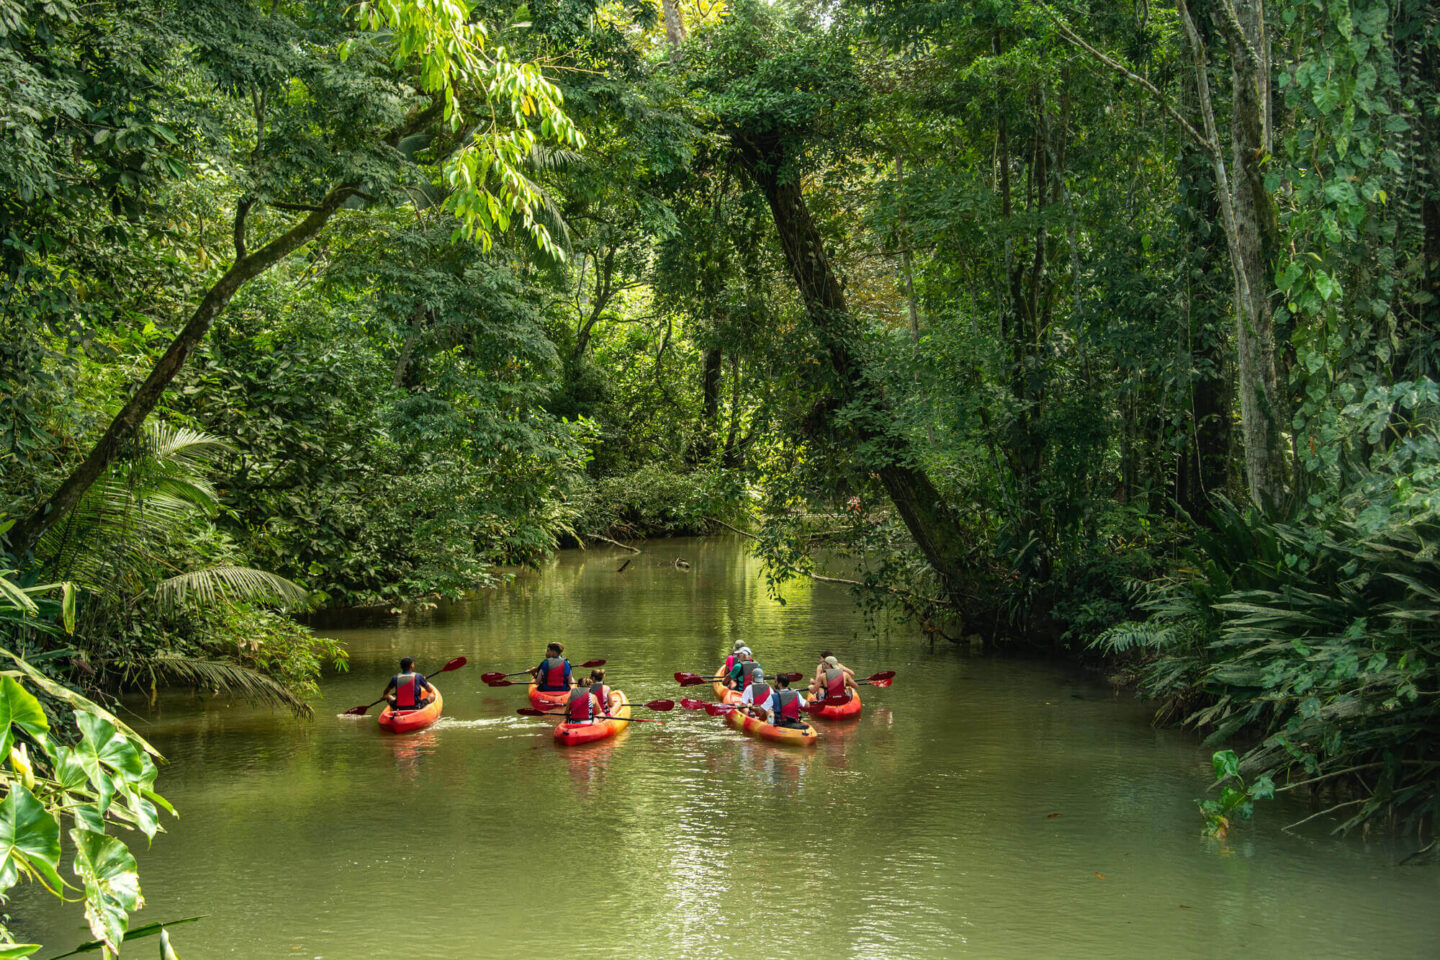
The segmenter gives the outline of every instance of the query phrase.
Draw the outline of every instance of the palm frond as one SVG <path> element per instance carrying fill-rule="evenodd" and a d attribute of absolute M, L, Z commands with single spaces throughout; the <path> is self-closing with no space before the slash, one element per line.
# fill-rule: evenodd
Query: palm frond
<path fill-rule="evenodd" d="M 282 684 L 252 669 L 232 662 L 202 659 L 164 652 L 144 663 L 155 672 L 179 683 L 213 691 L 234 694 L 256 703 L 290 708 L 298 716 L 309 716 L 311 708 Z"/>
<path fill-rule="evenodd" d="M 164 609 L 174 610 L 188 603 L 211 605 L 239 600 L 273 604 L 283 607 L 302 606 L 308 598 L 308 592 L 288 579 L 269 572 L 241 566 L 215 566 L 188 572 L 162 580 L 155 587 L 154 596 Z"/>

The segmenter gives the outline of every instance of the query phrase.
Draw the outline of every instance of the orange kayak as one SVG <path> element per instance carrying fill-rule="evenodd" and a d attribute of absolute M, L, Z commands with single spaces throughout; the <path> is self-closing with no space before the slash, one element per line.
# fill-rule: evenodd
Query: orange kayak
<path fill-rule="evenodd" d="M 554 729 L 554 738 L 558 744 L 572 745 L 594 742 L 612 737 L 631 724 L 623 721 L 631 716 L 631 708 L 624 693 L 613 689 L 610 694 L 610 718 L 597 720 L 591 723 L 578 723 L 562 722 Z"/>
<path fill-rule="evenodd" d="M 528 688 L 528 695 L 533 707 L 540 710 L 546 710 L 563 709 L 568 703 L 570 693 L 569 689 L 554 691 L 540 691 L 537 684 L 531 683 Z"/>
<path fill-rule="evenodd" d="M 397 711 L 387 705 L 377 717 L 380 728 L 396 733 L 402 733 L 422 729 L 436 721 L 441 715 L 443 707 L 443 698 L 439 690 L 432 684 L 435 696 L 432 701 L 419 709 L 404 711 Z"/>
<path fill-rule="evenodd" d="M 734 710 L 727 715 L 726 720 L 730 725 L 745 733 L 775 742 L 802 746 L 815 744 L 818 739 L 818 734 L 814 727 L 807 723 L 800 727 L 784 727 L 764 722 L 739 710 Z M 718 682 L 711 685 L 720 703 L 740 703 L 742 695 Z M 717 676 L 722 672 L 717 670 Z"/>

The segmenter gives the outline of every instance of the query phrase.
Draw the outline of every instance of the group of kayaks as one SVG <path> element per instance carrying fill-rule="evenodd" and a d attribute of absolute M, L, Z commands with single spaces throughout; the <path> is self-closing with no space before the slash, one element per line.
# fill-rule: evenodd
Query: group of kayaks
<path fill-rule="evenodd" d="M 764 721 L 737 707 L 742 698 L 740 692 L 729 688 L 717 680 L 712 687 L 718 703 L 738 705 L 726 713 L 726 722 L 744 733 L 777 743 L 805 746 L 818 742 L 818 732 L 810 722 L 800 721 L 795 725 L 778 725 Z M 631 716 L 631 706 L 625 694 L 618 690 L 609 690 L 607 713 L 588 722 L 560 722 L 553 731 L 555 742 L 565 745 L 576 745 L 610 739 L 627 726 Z M 414 710 L 398 710 L 389 705 L 379 714 L 378 724 L 383 729 L 397 734 L 423 729 L 438 720 L 443 710 L 443 696 L 431 683 L 434 698 Z M 848 700 L 838 704 L 818 704 L 809 710 L 811 718 L 836 721 L 859 718 L 862 706 L 858 691 L 851 690 Z M 570 699 L 570 690 L 542 691 L 535 682 L 528 686 L 529 700 L 535 709 L 548 712 L 565 709 Z M 723 675 L 723 667 L 715 676 Z"/>

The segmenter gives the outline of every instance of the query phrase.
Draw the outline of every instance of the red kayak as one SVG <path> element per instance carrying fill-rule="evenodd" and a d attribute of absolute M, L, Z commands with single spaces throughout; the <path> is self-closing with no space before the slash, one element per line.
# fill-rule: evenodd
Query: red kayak
<path fill-rule="evenodd" d="M 558 744 L 573 745 L 594 742 L 612 737 L 630 725 L 627 721 L 631 714 L 631 709 L 624 693 L 614 689 L 610 694 L 610 717 L 597 719 L 590 723 L 578 723 L 562 722 L 555 728 L 554 737 Z"/>
<path fill-rule="evenodd" d="M 528 696 L 534 708 L 547 711 L 567 706 L 570 695 L 570 689 L 554 691 L 540 691 L 537 684 L 531 683 L 528 688 Z"/>
<path fill-rule="evenodd" d="M 418 709 L 398 711 L 387 705 L 377 717 L 380 728 L 396 733 L 402 733 L 422 729 L 436 721 L 441 715 L 443 707 L 443 698 L 439 690 L 432 683 L 431 687 L 434 692 L 434 699 Z"/>
<path fill-rule="evenodd" d="M 811 700 L 811 706 L 808 712 L 812 718 L 824 720 L 841 720 L 858 718 L 861 711 L 861 701 L 857 691 L 850 691 L 850 698 L 844 703 L 819 705 L 821 701 Z"/>

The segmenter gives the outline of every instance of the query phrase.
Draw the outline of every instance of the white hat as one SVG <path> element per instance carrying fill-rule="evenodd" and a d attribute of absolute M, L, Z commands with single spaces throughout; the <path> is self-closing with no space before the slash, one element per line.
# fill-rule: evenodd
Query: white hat
<path fill-rule="evenodd" d="M 746 656 L 753 656 L 752 652 L 747 646 L 743 646 L 738 650 L 736 651 L 737 655 Z"/>

